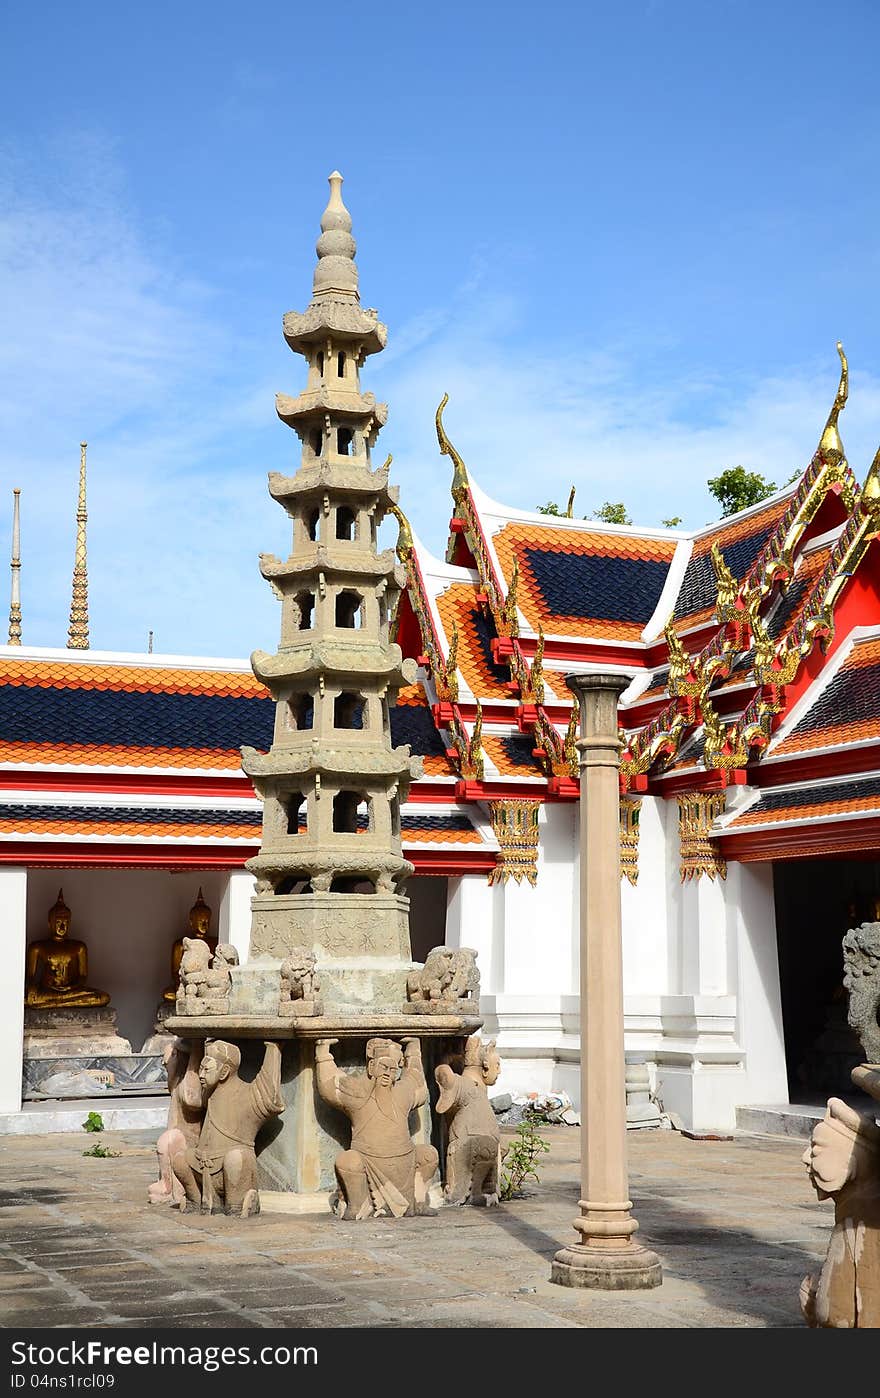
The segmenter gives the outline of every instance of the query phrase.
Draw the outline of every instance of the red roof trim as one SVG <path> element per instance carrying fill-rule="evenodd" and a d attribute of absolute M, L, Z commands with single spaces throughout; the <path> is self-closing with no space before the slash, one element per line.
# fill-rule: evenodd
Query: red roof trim
<path fill-rule="evenodd" d="M 754 829 L 737 834 L 719 835 L 715 840 L 721 854 L 729 861 L 749 862 L 782 859 L 811 858 L 818 856 L 875 859 L 880 858 L 880 817 L 875 816 L 859 820 L 820 822 L 780 828 Z"/>

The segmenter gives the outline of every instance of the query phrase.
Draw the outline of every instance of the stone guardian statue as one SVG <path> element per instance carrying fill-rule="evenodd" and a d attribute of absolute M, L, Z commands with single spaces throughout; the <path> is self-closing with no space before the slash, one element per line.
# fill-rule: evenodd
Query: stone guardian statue
<path fill-rule="evenodd" d="M 335 1168 L 339 1189 L 337 1212 L 345 1219 L 361 1219 L 386 1213 L 396 1217 L 437 1213 L 428 1204 L 428 1184 L 437 1170 L 439 1155 L 432 1145 L 416 1145 L 410 1136 L 409 1113 L 429 1100 L 423 1069 L 419 1039 L 407 1036 L 401 1042 L 376 1037 L 366 1044 L 366 1072 L 342 1073 L 337 1067 L 330 1049 L 339 1040 L 326 1038 L 316 1040 L 316 1074 L 318 1090 L 322 1098 L 348 1115 L 352 1124 L 351 1147 L 336 1158 Z"/>
<path fill-rule="evenodd" d="M 276 1042 L 266 1042 L 263 1064 L 254 1082 L 246 1083 L 238 1077 L 241 1055 L 237 1045 L 219 1040 L 207 1040 L 198 1076 L 207 1102 L 204 1118 L 196 1145 L 177 1152 L 172 1159 L 172 1172 L 183 1188 L 185 1199 L 180 1207 L 184 1213 L 191 1205 L 206 1213 L 219 1212 L 246 1217 L 259 1212 L 255 1139 L 262 1124 L 285 1110 L 281 1090 L 281 1048 Z"/>
<path fill-rule="evenodd" d="M 486 1090 L 497 1081 L 502 1066 L 493 1041 L 483 1042 L 476 1034 L 466 1041 L 463 1073 L 457 1074 L 449 1064 L 441 1064 L 435 1070 L 435 1078 L 441 1092 L 435 1110 L 448 1118 L 449 1130 L 446 1164 L 445 1194 L 447 1204 L 496 1206 L 499 1200 L 500 1130 Z"/>
<path fill-rule="evenodd" d="M 810 1328 L 880 1328 L 880 1130 L 870 1113 L 859 1113 L 834 1096 L 828 1102 L 825 1117 L 814 1128 L 809 1145 L 802 1158 L 819 1199 L 834 1199 L 835 1223 L 822 1271 L 805 1278 L 800 1287 L 801 1310 Z"/>

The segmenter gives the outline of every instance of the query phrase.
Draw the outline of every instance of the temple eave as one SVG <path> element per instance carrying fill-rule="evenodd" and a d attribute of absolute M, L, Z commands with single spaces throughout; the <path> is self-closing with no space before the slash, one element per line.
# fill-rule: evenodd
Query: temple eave
<path fill-rule="evenodd" d="M 279 504 L 292 497 L 298 501 L 310 494 L 321 494 L 330 489 L 342 494 L 376 497 L 379 504 L 396 503 L 399 497 L 399 487 L 388 485 L 388 468 L 386 464 L 373 470 L 366 466 L 344 463 L 344 459 L 332 462 L 322 458 L 319 462 L 301 468 L 294 477 L 277 472 L 269 472 L 269 493 Z"/>
<path fill-rule="evenodd" d="M 421 775 L 421 759 L 411 755 L 408 745 L 389 750 L 380 747 L 345 749 L 326 743 L 303 742 L 301 746 L 278 746 L 268 753 L 261 753 L 252 748 L 242 747 L 242 768 L 255 783 L 276 783 L 287 776 L 300 777 L 317 771 L 323 776 L 345 779 L 359 777 L 364 784 L 384 784 L 390 781 L 408 784 Z"/>
<path fill-rule="evenodd" d="M 398 590 L 402 590 L 406 583 L 406 577 L 392 550 L 386 550 L 378 555 L 352 547 L 348 556 L 330 555 L 319 546 L 310 554 L 304 550 L 300 555 L 282 561 L 271 555 L 260 555 L 260 570 L 264 579 L 282 582 L 289 580 L 299 587 L 309 576 L 321 571 L 328 580 L 336 576 L 341 580 L 357 577 L 367 579 L 374 583 L 394 581 Z"/>
<path fill-rule="evenodd" d="M 301 352 L 306 348 L 321 342 L 329 336 L 342 340 L 357 342 L 364 355 L 380 352 L 387 342 L 387 327 L 378 320 L 375 312 L 363 309 L 351 298 L 336 298 L 326 293 L 320 300 L 313 300 L 304 313 L 290 311 L 283 316 L 283 335 L 291 349 Z"/>

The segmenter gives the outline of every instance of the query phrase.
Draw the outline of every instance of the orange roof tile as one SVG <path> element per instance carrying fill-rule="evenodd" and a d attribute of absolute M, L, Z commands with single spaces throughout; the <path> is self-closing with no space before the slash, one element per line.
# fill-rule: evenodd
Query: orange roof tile
<path fill-rule="evenodd" d="M 457 665 L 471 691 L 480 698 L 511 698 L 505 687 L 505 679 L 499 679 L 494 672 L 479 635 L 478 607 L 475 599 L 478 588 L 472 584 L 452 583 L 437 599 L 436 605 L 442 621 L 448 646 L 454 624 L 458 628 L 459 640 Z"/>

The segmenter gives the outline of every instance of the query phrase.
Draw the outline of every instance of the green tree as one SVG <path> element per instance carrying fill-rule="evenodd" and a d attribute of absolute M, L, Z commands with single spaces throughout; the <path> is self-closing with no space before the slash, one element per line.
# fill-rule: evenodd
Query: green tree
<path fill-rule="evenodd" d="M 564 512 L 560 508 L 558 504 L 552 501 L 548 501 L 543 505 L 537 505 L 537 512 L 545 515 L 558 516 L 563 516 Z"/>
<path fill-rule="evenodd" d="M 632 525 L 632 519 L 628 516 L 624 502 L 606 502 L 593 515 L 594 519 L 611 524 L 624 525 Z"/>
<path fill-rule="evenodd" d="M 661 524 L 666 528 L 675 528 L 682 523 L 682 517 L 678 516 L 673 516 L 661 520 Z"/>
<path fill-rule="evenodd" d="M 720 473 L 718 477 L 711 478 L 706 482 L 710 491 L 722 507 L 722 515 L 726 516 L 734 514 L 760 502 L 775 492 L 777 488 L 776 483 L 766 480 L 760 473 L 747 471 L 741 464 Z"/>

